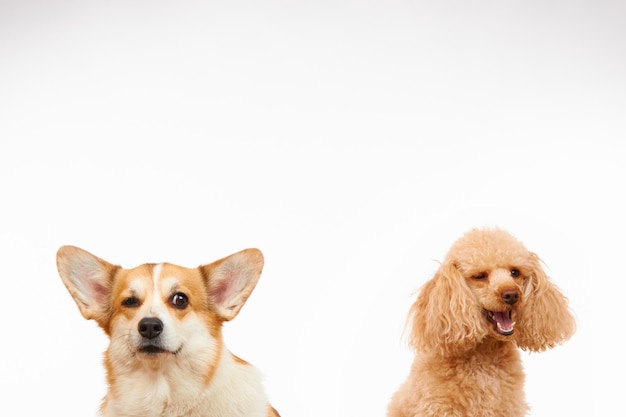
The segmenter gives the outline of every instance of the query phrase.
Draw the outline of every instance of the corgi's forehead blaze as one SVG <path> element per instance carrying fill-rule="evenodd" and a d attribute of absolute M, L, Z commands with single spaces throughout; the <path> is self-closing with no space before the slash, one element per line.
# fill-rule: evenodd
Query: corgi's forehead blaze
<path fill-rule="evenodd" d="M 115 280 L 116 291 L 114 291 L 116 296 L 126 297 L 131 294 L 142 298 L 147 296 L 152 293 L 157 292 L 164 296 L 168 296 L 175 291 L 182 290 L 194 293 L 199 293 L 204 290 L 204 285 L 202 276 L 200 272 L 197 268 L 192 269 L 170 264 L 144 264 L 131 269 L 121 269 L 118 273 Z"/>

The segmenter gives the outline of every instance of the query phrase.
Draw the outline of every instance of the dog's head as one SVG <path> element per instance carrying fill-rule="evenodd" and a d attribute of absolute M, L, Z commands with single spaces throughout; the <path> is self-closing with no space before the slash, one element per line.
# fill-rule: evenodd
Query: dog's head
<path fill-rule="evenodd" d="M 169 361 L 181 361 L 187 363 L 204 363 L 207 367 L 216 362 L 221 348 L 221 324 L 236 316 L 253 290 L 259 278 L 263 265 L 263 256 L 258 249 L 247 249 L 206 265 L 195 268 L 187 268 L 171 264 L 144 264 L 131 269 L 126 269 L 103 260 L 78 247 L 62 246 L 57 253 L 57 264 L 60 276 L 85 319 L 94 319 L 110 338 L 110 343 L 105 360 L 107 367 L 120 368 L 137 366 L 138 361 L 153 367 L 162 366 Z"/>
<path fill-rule="evenodd" d="M 536 351 L 547 349 L 569 338 L 574 332 L 575 322 L 568 308 L 568 301 L 546 275 L 536 254 L 529 251 L 509 233 L 500 229 L 475 229 L 468 232 L 453 244 L 434 277 L 424 285 L 410 312 L 409 319 L 411 330 L 409 343 L 417 350 L 424 351 L 436 350 L 444 354 L 459 354 L 472 348 L 486 338 L 515 342 L 520 348 Z"/>

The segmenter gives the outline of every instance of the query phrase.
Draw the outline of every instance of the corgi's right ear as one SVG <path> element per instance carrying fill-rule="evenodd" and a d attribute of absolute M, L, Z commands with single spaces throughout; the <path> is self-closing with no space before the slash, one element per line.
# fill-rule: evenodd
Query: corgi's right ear
<path fill-rule="evenodd" d="M 100 323 L 107 315 L 110 308 L 109 299 L 113 278 L 119 266 L 113 265 L 80 248 L 72 246 L 62 246 L 57 253 L 57 266 L 60 277 L 76 303 L 82 315 L 87 319 L 94 319 Z"/>

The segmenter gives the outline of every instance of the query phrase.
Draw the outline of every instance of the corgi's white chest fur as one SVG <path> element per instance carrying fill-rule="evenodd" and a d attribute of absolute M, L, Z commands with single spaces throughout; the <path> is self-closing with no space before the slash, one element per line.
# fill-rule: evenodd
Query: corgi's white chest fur
<path fill-rule="evenodd" d="M 178 417 L 230 416 L 235 417 L 267 417 L 268 407 L 258 371 L 251 365 L 238 362 L 228 350 L 224 348 L 213 378 L 204 386 L 203 376 L 191 369 L 186 372 L 179 368 L 169 372 L 162 370 L 143 369 L 135 373 L 118 378 L 117 388 L 109 393 L 102 408 L 102 417 L 137 417 L 141 416 Z"/>
<path fill-rule="evenodd" d="M 254 367 L 233 355 L 226 349 L 222 337 L 222 323 L 236 316 L 255 286 L 263 266 L 263 256 L 257 249 L 248 249 L 198 268 L 186 268 L 171 264 L 144 264 L 129 270 L 113 265 L 79 248 L 66 246 L 59 249 L 57 260 L 60 276 L 85 318 L 95 320 L 110 338 L 104 361 L 109 389 L 100 410 L 103 417 L 278 417 L 277 412 L 270 406 L 263 389 L 260 376 Z"/>

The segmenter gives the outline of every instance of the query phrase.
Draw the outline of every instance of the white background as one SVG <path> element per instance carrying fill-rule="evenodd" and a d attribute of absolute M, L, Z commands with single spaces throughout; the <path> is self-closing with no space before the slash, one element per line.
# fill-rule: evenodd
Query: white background
<path fill-rule="evenodd" d="M 0 1 L 0 244 L 2 296 L 0 307 L 0 407 L 14 415 L 93 416 L 105 391 L 101 355 L 108 341 L 95 323 L 84 320 L 57 275 L 54 256 L 60 245 L 73 244 L 122 266 L 165 261 L 191 266 L 206 263 L 254 245 L 265 253 L 266 265 L 258 286 L 239 316 L 224 327 L 228 348 L 261 369 L 271 401 L 284 417 L 384 416 L 388 400 L 407 374 L 412 357 L 402 338 L 405 316 L 418 288 L 432 275 L 451 244 L 471 227 L 493 225 L 508 229 L 548 264 L 548 273 L 569 297 L 578 321 L 578 332 L 567 344 L 542 354 L 523 354 L 527 373 L 526 394 L 534 416 L 573 415 L 619 415 L 623 398 L 622 307 L 625 217 L 626 8 L 621 1 L 273 1 Z"/>

